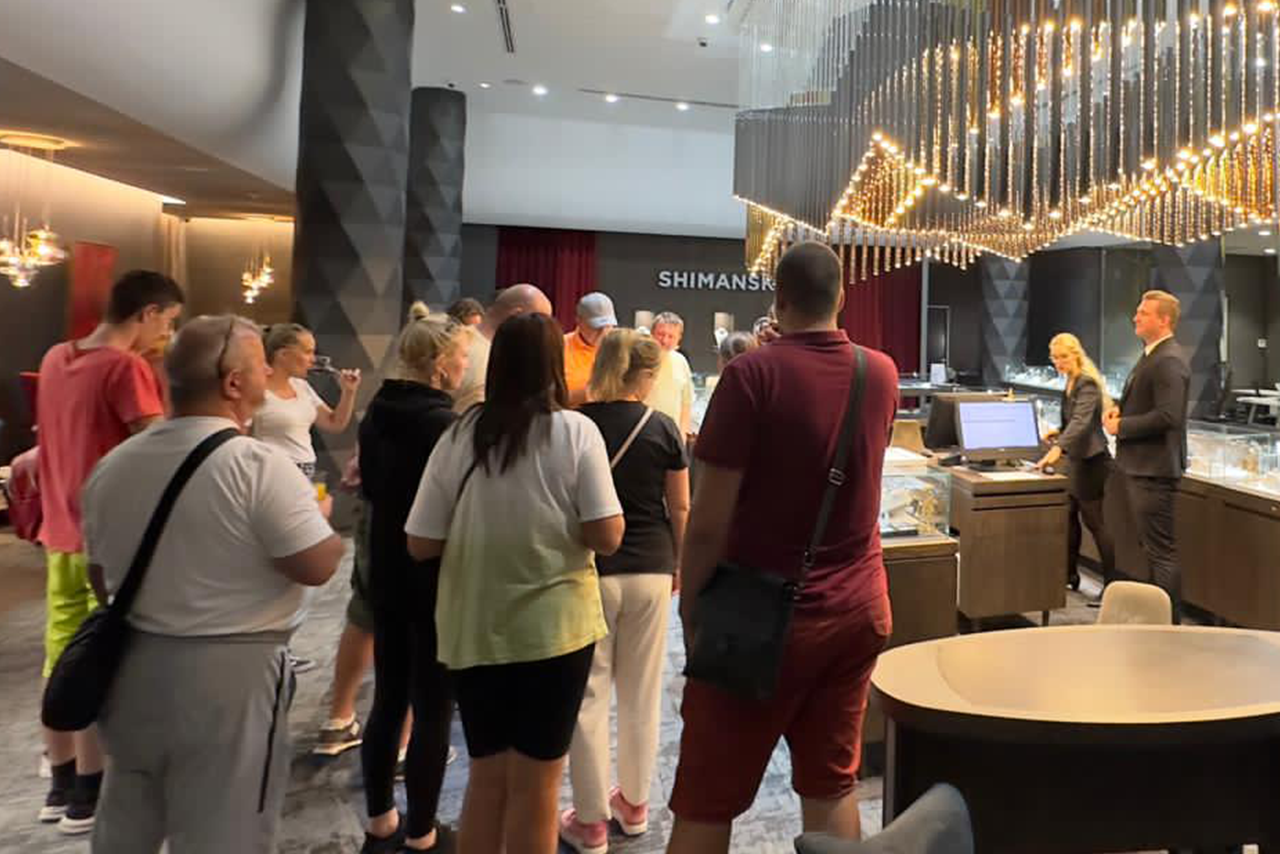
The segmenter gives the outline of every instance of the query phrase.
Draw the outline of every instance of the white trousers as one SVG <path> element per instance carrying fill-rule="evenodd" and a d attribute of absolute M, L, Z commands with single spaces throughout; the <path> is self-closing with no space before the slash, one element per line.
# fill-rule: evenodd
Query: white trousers
<path fill-rule="evenodd" d="M 638 805 L 648 803 L 658 744 L 667 630 L 670 615 L 672 576 L 657 574 L 625 574 L 600 577 L 600 587 L 609 636 L 596 644 L 592 667 L 570 749 L 570 775 L 578 821 L 590 823 L 610 819 L 609 795 L 611 787 L 610 764 L 610 702 L 614 687 L 617 692 L 617 757 L 618 783 L 627 802 Z"/>

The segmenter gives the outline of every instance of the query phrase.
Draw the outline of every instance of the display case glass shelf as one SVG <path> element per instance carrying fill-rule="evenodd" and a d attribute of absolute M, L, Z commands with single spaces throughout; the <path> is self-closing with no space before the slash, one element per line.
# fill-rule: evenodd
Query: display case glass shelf
<path fill-rule="evenodd" d="M 950 528 L 950 474 L 944 469 L 931 465 L 926 457 L 900 448 L 890 448 L 885 459 L 881 490 L 880 531 L 882 538 L 938 535 L 948 536 Z"/>
<path fill-rule="evenodd" d="M 1188 426 L 1188 473 L 1206 480 L 1280 495 L 1280 433 L 1238 425 L 1191 421 Z"/>
<path fill-rule="evenodd" d="M 1049 366 L 1031 366 L 1018 362 L 1012 362 L 1004 367 L 1003 377 L 1006 382 L 1017 386 L 1061 392 L 1065 386 L 1065 377 Z M 1103 376 L 1109 394 L 1115 399 L 1121 394 L 1127 374 L 1109 373 Z"/>

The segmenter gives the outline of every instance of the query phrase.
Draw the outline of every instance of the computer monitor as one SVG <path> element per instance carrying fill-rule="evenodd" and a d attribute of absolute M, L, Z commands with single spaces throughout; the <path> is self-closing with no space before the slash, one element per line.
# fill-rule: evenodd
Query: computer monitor
<path fill-rule="evenodd" d="M 957 425 L 962 452 L 969 461 L 978 463 L 1026 459 L 1039 453 L 1040 439 L 1034 403 L 1029 400 L 1001 400 L 982 402 L 961 402 L 957 404 Z"/>
<path fill-rule="evenodd" d="M 933 395 L 925 430 L 924 441 L 925 446 L 932 450 L 943 450 L 956 448 L 960 444 L 956 426 L 956 404 L 963 401 L 989 401 L 1002 399 L 1003 395 L 999 392 L 947 392 Z"/>

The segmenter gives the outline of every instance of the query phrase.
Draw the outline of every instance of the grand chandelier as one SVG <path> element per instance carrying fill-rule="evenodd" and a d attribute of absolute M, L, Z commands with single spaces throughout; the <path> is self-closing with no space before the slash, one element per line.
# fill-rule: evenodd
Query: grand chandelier
<path fill-rule="evenodd" d="M 13 194 L 12 213 L 6 213 L 0 226 L 0 275 L 6 276 L 15 288 L 28 288 L 41 268 L 61 263 L 67 257 L 49 223 L 49 208 L 46 202 L 39 220 L 33 221 L 22 205 L 23 195 L 33 190 L 47 194 L 49 187 L 36 188 L 39 181 L 36 172 L 44 170 L 45 185 L 55 152 L 68 146 L 64 140 L 34 134 L 0 131 L 0 143 L 12 151 L 4 158 L 8 163 L 2 184 Z M 47 156 L 47 162 L 40 162 L 39 153 Z"/>
<path fill-rule="evenodd" d="M 743 17 L 739 112 L 736 131 L 735 192 L 748 206 L 748 263 L 757 271 L 771 268 L 785 243 L 798 239 L 824 239 L 839 249 L 859 280 L 927 257 L 964 267 L 984 252 L 1018 260 L 1066 235 L 1087 230 L 1179 246 L 1277 217 L 1280 19 L 1275 0 L 958 0 L 754 0 Z"/>

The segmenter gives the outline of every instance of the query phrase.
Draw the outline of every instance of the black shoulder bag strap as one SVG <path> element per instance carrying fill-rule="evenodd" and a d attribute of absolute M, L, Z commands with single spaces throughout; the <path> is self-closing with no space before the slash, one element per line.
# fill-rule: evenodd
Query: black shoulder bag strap
<path fill-rule="evenodd" d="M 846 467 L 865 385 L 866 369 L 866 358 L 862 349 L 854 344 L 854 371 L 847 403 L 833 460 L 827 474 L 827 482 L 810 540 L 805 550 L 798 586 L 802 586 L 805 578 L 814 565 L 840 488 L 846 481 Z"/>
<path fill-rule="evenodd" d="M 139 548 L 119 589 L 112 598 L 109 608 L 122 616 L 129 612 L 147 572 L 162 533 L 179 495 L 191 477 L 202 463 L 218 448 L 231 439 L 241 435 L 240 431 L 234 428 L 226 428 L 207 437 L 189 453 L 168 483 L 146 528 Z"/>

